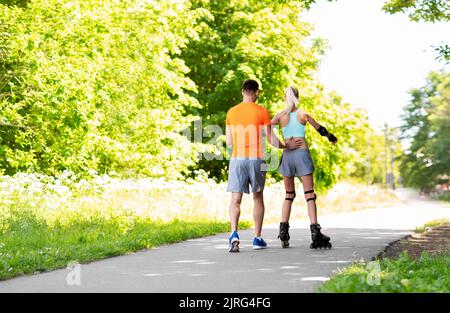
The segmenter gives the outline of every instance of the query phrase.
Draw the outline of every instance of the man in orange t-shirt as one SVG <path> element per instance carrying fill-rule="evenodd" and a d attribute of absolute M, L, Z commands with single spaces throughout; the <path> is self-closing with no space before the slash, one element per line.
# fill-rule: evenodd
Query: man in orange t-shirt
<path fill-rule="evenodd" d="M 229 239 L 229 252 L 239 252 L 239 237 L 237 232 L 240 213 L 240 204 L 242 199 L 243 193 L 250 193 L 249 186 L 250 184 L 253 195 L 254 205 L 255 237 L 253 241 L 253 249 L 265 249 L 267 245 L 261 236 L 264 213 L 263 189 L 265 184 L 266 164 L 263 158 L 263 136 L 267 136 L 269 143 L 275 147 L 283 149 L 295 149 L 299 147 L 301 143 L 297 140 L 289 140 L 284 144 L 273 134 L 271 126 L 271 120 L 269 111 L 256 103 L 258 97 L 259 85 L 255 80 L 246 80 L 243 84 L 242 90 L 243 98 L 243 102 L 233 107 L 228 111 L 226 119 L 226 136 L 227 146 L 233 146 L 233 151 L 229 166 L 229 174 L 227 191 L 232 193 L 232 197 L 230 207 L 230 214 L 232 233 Z"/>

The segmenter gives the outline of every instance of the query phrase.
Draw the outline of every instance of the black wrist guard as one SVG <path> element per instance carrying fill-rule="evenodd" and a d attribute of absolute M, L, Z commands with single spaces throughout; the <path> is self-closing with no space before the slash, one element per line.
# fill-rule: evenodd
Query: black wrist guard
<path fill-rule="evenodd" d="M 328 130 L 323 126 L 320 126 L 317 130 L 321 136 L 328 136 L 329 134 Z"/>
<path fill-rule="evenodd" d="M 330 142 L 336 142 L 337 140 L 337 139 L 333 134 L 329 133 L 328 138 Z"/>
<path fill-rule="evenodd" d="M 336 142 L 337 140 L 337 138 L 327 130 L 324 126 L 320 126 L 317 130 L 321 136 L 326 136 L 330 142 Z"/>

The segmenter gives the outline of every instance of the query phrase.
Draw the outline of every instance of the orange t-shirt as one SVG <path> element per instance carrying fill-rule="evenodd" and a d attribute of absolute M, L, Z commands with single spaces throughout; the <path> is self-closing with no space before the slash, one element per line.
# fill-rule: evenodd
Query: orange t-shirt
<path fill-rule="evenodd" d="M 262 134 L 262 130 L 264 126 L 271 125 L 270 113 L 267 109 L 255 103 L 241 103 L 228 110 L 226 118 L 226 125 L 230 127 L 233 139 L 233 157 L 254 158 L 263 158 Z"/>

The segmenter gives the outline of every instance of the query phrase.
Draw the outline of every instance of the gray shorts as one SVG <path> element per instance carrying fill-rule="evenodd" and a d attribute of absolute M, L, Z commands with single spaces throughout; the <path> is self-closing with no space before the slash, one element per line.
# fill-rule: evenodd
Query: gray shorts
<path fill-rule="evenodd" d="M 249 184 L 251 185 L 251 189 L 252 193 L 264 191 L 264 188 L 266 175 L 266 171 L 267 167 L 265 161 L 261 159 L 259 159 L 231 158 L 229 165 L 229 172 L 227 192 L 231 192 L 246 193 L 250 193 Z"/>
<path fill-rule="evenodd" d="M 286 177 L 296 177 L 305 176 L 310 174 L 314 172 L 314 167 L 312 159 L 310 153 L 308 149 L 297 149 L 295 150 L 284 150 L 279 168 L 279 172 Z"/>

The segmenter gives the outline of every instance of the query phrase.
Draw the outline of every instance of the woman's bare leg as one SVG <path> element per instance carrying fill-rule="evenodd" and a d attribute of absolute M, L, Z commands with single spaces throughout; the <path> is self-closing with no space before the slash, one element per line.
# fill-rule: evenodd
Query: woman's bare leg
<path fill-rule="evenodd" d="M 318 223 L 317 216 L 317 212 L 316 201 L 314 200 L 309 200 L 311 201 L 307 201 L 308 213 L 309 218 L 311 224 L 316 224 Z M 303 186 L 304 192 L 311 191 L 315 190 L 314 189 L 313 175 L 311 173 L 310 175 L 302 176 L 301 179 Z M 315 198 L 315 193 L 309 193 L 304 195 L 306 200 Z"/>
<path fill-rule="evenodd" d="M 287 222 L 289 221 L 293 200 L 295 197 L 295 193 L 286 193 L 286 199 L 292 199 L 292 201 L 286 200 L 284 202 L 282 207 L 282 211 L 281 222 Z M 284 184 L 285 186 L 285 190 L 288 192 L 295 192 L 295 177 L 283 177 Z"/>

